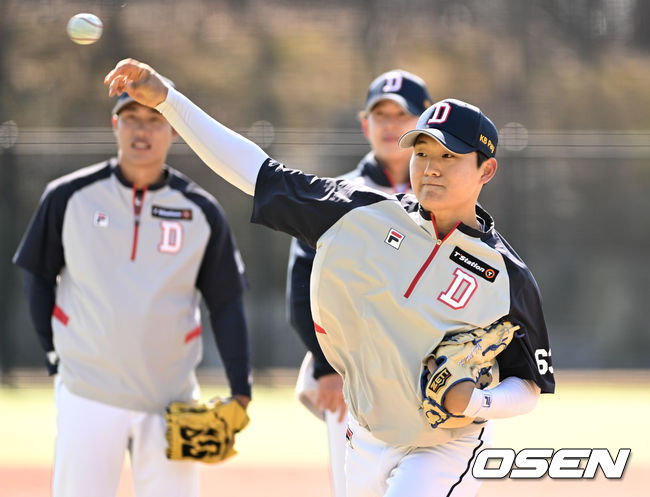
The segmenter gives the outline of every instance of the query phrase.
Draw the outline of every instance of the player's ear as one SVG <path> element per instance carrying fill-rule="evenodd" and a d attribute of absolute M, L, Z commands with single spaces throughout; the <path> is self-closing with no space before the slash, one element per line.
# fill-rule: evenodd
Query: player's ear
<path fill-rule="evenodd" d="M 360 116 L 360 120 L 363 133 L 366 138 L 367 139 L 369 135 L 368 130 L 368 120 L 367 115 L 365 112 L 364 114 Z"/>
<path fill-rule="evenodd" d="M 498 168 L 498 164 L 495 158 L 489 158 L 483 162 L 480 167 L 481 171 L 481 175 L 480 180 L 481 184 L 485 184 L 489 182 L 495 175 Z"/>

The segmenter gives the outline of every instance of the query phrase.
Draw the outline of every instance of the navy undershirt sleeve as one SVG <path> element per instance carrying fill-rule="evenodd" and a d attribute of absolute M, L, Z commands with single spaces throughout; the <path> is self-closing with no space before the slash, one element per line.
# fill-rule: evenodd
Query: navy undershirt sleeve
<path fill-rule="evenodd" d="M 197 193 L 186 192 L 186 195 L 198 204 L 206 216 L 210 225 L 211 232 L 197 277 L 196 286 L 202 295 L 210 314 L 210 320 L 217 347 L 225 369 L 232 395 L 239 394 L 251 397 L 251 374 L 249 333 L 244 311 L 242 294 L 247 285 L 242 260 L 237 260 L 240 256 L 231 231 L 220 206 L 215 201 Z"/>
<path fill-rule="evenodd" d="M 54 350 L 53 339 L 53 333 L 51 323 L 52 312 L 55 304 L 55 284 L 35 275 L 29 271 L 24 271 L 24 289 L 32 322 L 36 331 L 41 346 L 46 353 Z M 46 360 L 45 363 L 48 369 L 50 375 L 57 373 L 57 366 Z"/>
<path fill-rule="evenodd" d="M 232 395 L 243 395 L 251 397 L 250 364 L 250 352 L 248 332 L 243 303 L 243 299 L 241 294 L 230 302 L 215 309 L 210 309 L 210 319 L 218 350 L 223 363 Z"/>
<path fill-rule="evenodd" d="M 289 169 L 269 158 L 261 167 L 257 178 L 251 222 L 264 225 L 272 229 L 284 232 L 300 240 L 311 247 L 316 247 L 317 240 L 344 215 L 353 209 L 392 198 L 385 194 L 347 181 L 343 179 L 322 178 L 295 170 Z"/>
<path fill-rule="evenodd" d="M 290 261 L 287 290 L 289 319 L 292 327 L 296 331 L 307 348 L 314 356 L 314 372 L 313 376 L 317 379 L 327 374 L 335 373 L 335 371 L 327 361 L 318 342 L 314 328 L 310 302 L 310 280 L 315 254 L 315 250 L 303 243 L 295 239 L 292 242 L 292 260 Z"/>

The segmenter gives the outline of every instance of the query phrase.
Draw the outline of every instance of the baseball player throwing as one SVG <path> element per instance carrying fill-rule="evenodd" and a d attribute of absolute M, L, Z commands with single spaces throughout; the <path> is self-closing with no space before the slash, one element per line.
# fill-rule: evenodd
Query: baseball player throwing
<path fill-rule="evenodd" d="M 424 81 L 414 74 L 401 70 L 391 70 L 375 78 L 368 87 L 365 107 L 359 115 L 363 132 L 371 148 L 355 169 L 342 177 L 348 181 L 376 189 L 388 194 L 410 192 L 409 169 L 410 151 L 398 146 L 399 138 L 416 125 L 418 116 L 432 103 Z M 308 352 L 301 366 L 296 387 L 296 395 L 308 409 L 326 422 L 328 435 L 330 470 L 335 497 L 345 497 L 345 480 L 344 469 L 347 423 L 347 414 L 342 391 L 342 378 L 327 361 L 319 345 L 314 329 L 309 292 L 311 273 L 316 250 L 295 238 L 292 242 L 288 266 L 287 295 L 290 322 L 308 348 Z"/>
<path fill-rule="evenodd" d="M 349 410 L 348 446 L 345 466 L 348 497 L 475 495 L 480 482 L 472 479 L 470 469 L 477 450 L 486 443 L 487 419 L 519 415 L 534 409 L 540 392 L 555 391 L 547 334 L 537 285 L 527 267 L 495 229 L 492 217 L 476 203 L 480 192 L 497 171 L 496 150 L 498 135 L 493 123 L 476 107 L 454 99 L 441 100 L 423 111 L 415 127 L 400 138 L 400 146 L 413 149 L 409 172 L 414 195 L 391 196 L 341 179 L 320 178 L 289 169 L 267 156 L 259 147 L 209 117 L 178 91 L 165 85 L 157 73 L 146 65 L 130 59 L 121 62 L 104 79 L 112 93 L 126 91 L 141 103 L 157 108 L 196 152 L 218 174 L 254 198 L 252 221 L 290 234 L 317 249 L 311 280 L 311 308 L 318 340 L 328 362 L 343 376 L 345 400 Z M 536 357 L 546 357 L 545 368 L 539 367 Z"/>

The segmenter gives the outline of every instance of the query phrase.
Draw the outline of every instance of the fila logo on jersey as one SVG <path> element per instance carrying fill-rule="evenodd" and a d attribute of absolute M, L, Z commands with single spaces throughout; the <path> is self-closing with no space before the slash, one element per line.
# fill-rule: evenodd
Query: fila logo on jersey
<path fill-rule="evenodd" d="M 494 281 L 500 270 L 495 269 L 479 259 L 469 254 L 458 247 L 455 247 L 450 255 L 450 259 L 468 270 L 490 282 Z"/>
<path fill-rule="evenodd" d="M 188 220 L 192 220 L 192 209 L 184 209 L 170 208 L 153 205 L 151 215 L 155 217 L 166 219 Z"/>
<path fill-rule="evenodd" d="M 399 249 L 402 242 L 406 235 L 404 235 L 392 228 L 388 232 L 387 238 L 386 236 L 385 243 L 386 243 L 397 250 Z"/>
<path fill-rule="evenodd" d="M 93 222 L 95 226 L 100 227 L 108 227 L 109 223 L 109 219 L 108 214 L 105 213 L 100 211 L 96 211 L 94 214 Z"/>

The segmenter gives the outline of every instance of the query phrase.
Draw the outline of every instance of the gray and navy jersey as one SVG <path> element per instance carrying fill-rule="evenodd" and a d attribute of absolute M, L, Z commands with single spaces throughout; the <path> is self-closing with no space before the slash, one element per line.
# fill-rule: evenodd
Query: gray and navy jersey
<path fill-rule="evenodd" d="M 314 259 L 316 252 L 312 247 L 294 238 L 291 244 L 288 267 L 287 284 L 287 304 L 289 321 L 313 356 L 314 360 L 314 379 L 328 374 L 336 373 L 327 361 L 319 345 L 314 331 L 314 327 L 310 304 L 310 278 Z M 379 164 L 372 150 L 362 158 L 355 169 L 339 177 L 355 184 L 377 189 L 387 194 L 396 193 L 402 193 L 411 189 L 409 184 L 397 185 L 390 177 L 385 168 Z"/>
<path fill-rule="evenodd" d="M 49 183 L 13 261 L 26 270 L 38 288 L 50 288 L 55 295 L 51 302 L 31 296 L 30 309 L 45 350 L 52 343 L 60 358 L 59 373 L 66 387 L 77 395 L 128 409 L 160 412 L 172 401 L 196 398 L 199 394 L 195 370 L 202 356 L 201 324 L 199 305 L 202 294 L 210 314 L 211 323 L 233 394 L 250 395 L 250 368 L 248 335 L 242 302 L 242 293 L 246 285 L 243 265 L 221 207 L 215 199 L 182 174 L 165 165 L 163 179 L 138 191 L 122 175 L 115 158 L 67 175 Z"/>
<path fill-rule="evenodd" d="M 378 438 L 390 444 L 417 446 L 437 445 L 479 429 L 478 424 L 456 429 L 432 430 L 419 408 L 421 397 L 419 382 L 423 358 L 434 349 L 445 335 L 486 326 L 505 316 L 521 326 L 521 332 L 498 357 L 501 380 L 513 376 L 534 381 L 545 394 L 555 390 L 551 363 L 540 366 L 538 357 L 549 361 L 549 343 L 538 287 L 528 268 L 494 227 L 492 217 L 477 205 L 477 217 L 484 229 L 478 230 L 460 223 L 443 237 L 439 237 L 430 214 L 422 209 L 413 195 L 389 195 L 340 179 L 323 179 L 291 170 L 270 159 L 260 169 L 256 183 L 252 221 L 287 233 L 316 248 L 311 284 L 311 308 L 319 343 L 328 361 L 344 378 L 344 396 L 352 416 Z"/>

